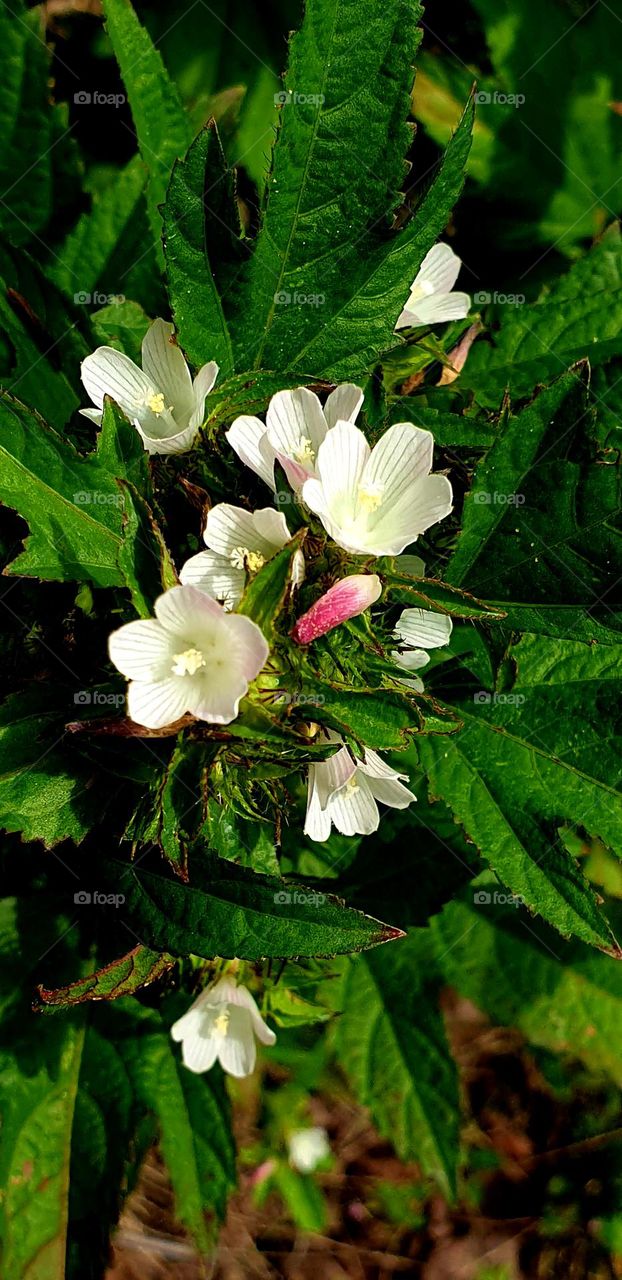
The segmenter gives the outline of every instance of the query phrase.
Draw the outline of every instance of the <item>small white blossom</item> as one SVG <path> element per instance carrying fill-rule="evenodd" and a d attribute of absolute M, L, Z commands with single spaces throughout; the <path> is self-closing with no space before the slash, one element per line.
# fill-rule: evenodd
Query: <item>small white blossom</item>
<path fill-rule="evenodd" d="M 410 672 L 420 669 L 429 662 L 428 650 L 438 648 L 448 644 L 451 636 L 453 624 L 449 616 L 420 608 L 406 608 L 401 614 L 394 632 L 395 638 L 402 644 L 407 646 L 406 651 L 394 650 L 391 655 L 399 666 Z M 411 679 L 401 679 L 401 683 L 422 693 L 424 686 L 422 681 L 418 676 Z"/>
<path fill-rule="evenodd" d="M 409 297 L 395 327 L 396 331 L 403 328 L 429 325 L 466 317 L 471 305 L 471 300 L 468 294 L 452 290 L 462 265 L 460 259 L 446 243 L 437 243 L 427 254 L 412 285 Z"/>
<path fill-rule="evenodd" d="M 380 818 L 377 801 L 397 809 L 407 808 L 416 797 L 403 783 L 409 775 L 398 773 L 385 763 L 377 753 L 367 747 L 362 760 L 354 760 L 346 746 L 342 745 L 328 760 L 309 766 L 307 810 L 304 831 L 311 839 L 322 842 L 328 839 L 333 824 L 343 835 L 367 835 L 378 829 Z M 339 744 L 343 740 L 330 730 L 322 739 Z"/>
<path fill-rule="evenodd" d="M 389 428 L 372 450 L 361 431 L 351 423 L 340 421 L 328 433 L 319 449 L 316 466 L 317 477 L 306 480 L 302 492 L 303 501 L 318 515 L 328 534 L 345 550 L 361 554 L 397 555 L 427 529 L 448 515 L 452 508 L 452 489 L 446 475 L 430 474 L 433 457 L 433 439 L 432 434 L 410 423 L 399 423 Z"/>
<path fill-rule="evenodd" d="M 323 1127 L 319 1126 L 295 1131 L 290 1135 L 288 1141 L 289 1164 L 299 1172 L 305 1174 L 313 1173 L 319 1164 L 330 1155 L 330 1147 L 327 1132 Z"/>
<path fill-rule="evenodd" d="M 269 648 L 260 629 L 250 618 L 228 613 L 206 593 L 194 587 L 181 585 L 167 591 L 155 601 L 155 618 L 129 622 L 109 637 L 109 652 L 112 661 L 130 681 L 128 689 L 128 716 L 137 723 L 150 728 L 161 728 L 174 723 L 187 713 L 207 722 L 227 724 L 237 717 L 240 701 L 267 660 Z"/>
<path fill-rule="evenodd" d="M 338 420 L 355 421 L 363 401 L 363 391 L 352 384 L 343 384 L 330 393 L 323 408 L 316 394 L 303 387 L 277 393 L 271 399 L 264 424 L 259 418 L 245 415 L 238 417 L 227 432 L 226 437 L 239 458 L 275 491 L 275 460 L 280 463 L 293 489 L 298 491 L 306 479 L 316 474 L 315 465 L 319 448 L 327 433 Z"/>
<path fill-rule="evenodd" d="M 182 1060 L 187 1068 L 196 1073 L 202 1073 L 212 1068 L 217 1059 L 228 1074 L 240 1078 L 250 1075 L 254 1070 L 256 1059 L 255 1037 L 265 1045 L 273 1045 L 276 1040 L 275 1034 L 265 1023 L 250 992 L 226 975 L 201 993 L 189 1009 L 170 1029 L 173 1040 L 182 1044 Z"/>
<path fill-rule="evenodd" d="M 215 598 L 222 601 L 226 609 L 234 609 L 241 599 L 246 583 L 247 575 L 256 572 L 290 541 L 291 536 L 284 515 L 269 507 L 251 513 L 242 508 L 222 503 L 209 510 L 203 538 L 209 550 L 196 554 L 183 565 L 180 574 L 181 583 L 202 589 Z M 299 550 L 294 557 L 293 583 L 296 587 L 304 578 L 305 567 L 303 553 Z"/>
<path fill-rule="evenodd" d="M 216 380 L 219 366 L 212 361 L 202 367 L 193 382 L 185 357 L 172 339 L 173 325 L 158 318 L 151 325 L 142 343 L 142 370 L 125 354 L 107 346 L 99 347 L 81 363 L 82 382 L 97 409 L 80 410 L 82 414 L 97 423 L 101 422 L 104 396 L 108 395 L 115 401 L 138 430 L 149 454 L 174 454 L 189 449 L 204 419 L 205 400 Z"/>

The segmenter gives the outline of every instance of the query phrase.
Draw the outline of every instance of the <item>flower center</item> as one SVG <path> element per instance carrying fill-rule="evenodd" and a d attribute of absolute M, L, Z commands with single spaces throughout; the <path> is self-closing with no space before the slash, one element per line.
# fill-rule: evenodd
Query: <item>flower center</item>
<path fill-rule="evenodd" d="M 230 1019 L 230 1013 L 227 1005 L 218 1015 L 214 1020 L 213 1029 L 217 1036 L 223 1039 L 227 1037 Z"/>
<path fill-rule="evenodd" d="M 233 566 L 238 569 L 246 569 L 252 573 L 256 572 L 265 564 L 265 557 L 259 552 L 251 550 L 243 546 L 235 547 L 231 555 L 231 562 Z"/>
<path fill-rule="evenodd" d="M 291 452 L 291 456 L 293 460 L 301 464 L 305 464 L 314 463 L 315 459 L 315 454 L 310 440 L 305 437 L 300 437 Z"/>
<path fill-rule="evenodd" d="M 153 390 L 145 395 L 144 402 L 147 408 L 157 417 L 161 416 L 166 411 L 173 412 L 173 405 L 166 406 L 164 393 Z"/>
<path fill-rule="evenodd" d="M 195 648 L 190 648 L 181 653 L 173 655 L 173 660 L 172 673 L 178 676 L 195 675 L 200 669 L 206 665 L 205 658 L 202 652 Z"/>
<path fill-rule="evenodd" d="M 358 486 L 358 499 L 361 506 L 365 511 L 372 512 L 376 510 L 381 504 L 384 492 L 384 485 L 377 481 L 373 481 L 366 484 L 364 483 Z"/>

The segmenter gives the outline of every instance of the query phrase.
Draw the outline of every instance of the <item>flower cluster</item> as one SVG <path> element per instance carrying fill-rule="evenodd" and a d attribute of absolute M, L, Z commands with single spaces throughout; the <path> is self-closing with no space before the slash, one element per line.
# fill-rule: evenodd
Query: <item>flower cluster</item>
<path fill-rule="evenodd" d="M 278 392 L 270 401 L 265 420 L 243 414 L 230 425 L 225 438 L 239 460 L 277 493 L 277 463 L 293 492 L 292 499 L 317 520 L 338 552 L 334 562 L 347 565 L 349 556 L 366 558 L 362 572 L 343 573 L 298 619 L 291 634 L 294 644 L 308 646 L 331 629 L 371 608 L 381 597 L 382 579 L 369 568 L 374 557 L 399 555 L 452 510 L 452 488 L 446 475 L 433 472 L 433 436 L 411 422 L 396 422 L 371 448 L 357 421 L 364 399 L 362 388 L 346 383 L 333 389 L 323 404 L 306 386 Z M 237 718 L 241 703 L 270 657 L 269 645 L 258 624 L 237 611 L 249 580 L 292 539 L 285 514 L 268 505 L 254 511 L 221 502 L 208 511 L 204 532 L 205 547 L 182 565 L 179 582 L 156 599 L 153 618 L 129 622 L 109 636 L 110 660 L 128 680 L 128 717 L 150 730 L 161 730 L 191 719 L 222 726 Z M 96 407 L 81 412 L 100 423 L 106 394 L 114 399 L 138 430 L 149 454 L 181 454 L 191 447 L 205 418 L 205 402 L 219 371 L 213 362 L 202 367 L 194 380 L 173 336 L 173 326 L 157 318 L 142 343 L 142 369 L 114 348 L 101 347 L 82 363 L 82 380 Z M 379 803 L 400 810 L 417 799 L 405 784 L 408 780 L 367 747 L 357 759 L 337 733 L 320 729 L 315 741 L 335 748 L 326 760 L 309 765 L 305 833 L 314 841 L 326 841 L 333 826 L 344 835 L 369 834 L 378 828 Z M 193 1071 L 206 1071 L 218 1058 L 229 1073 L 243 1076 L 254 1068 L 256 1035 L 266 1045 L 275 1041 L 249 992 L 228 975 L 206 990 L 171 1030 L 182 1043 L 184 1063 Z M 471 303 L 467 295 L 451 292 L 460 264 L 448 245 L 437 245 L 427 254 L 395 328 L 413 327 L 465 316 Z M 429 651 L 449 643 L 451 619 L 424 609 L 405 608 L 394 628 L 395 682 L 420 691 L 424 686 L 416 672 L 429 661 Z M 291 586 L 298 589 L 312 568 L 299 548 L 292 559 Z M 419 558 L 403 555 L 404 571 L 416 577 L 426 572 Z"/>

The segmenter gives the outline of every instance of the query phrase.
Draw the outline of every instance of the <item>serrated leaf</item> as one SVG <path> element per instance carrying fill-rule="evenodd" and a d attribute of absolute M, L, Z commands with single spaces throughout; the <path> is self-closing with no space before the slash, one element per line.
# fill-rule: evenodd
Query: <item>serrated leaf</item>
<path fill-rule="evenodd" d="M 452 737 L 437 741 L 430 737 L 417 743 L 420 762 L 428 774 L 431 797 L 442 797 L 465 832 L 508 889 L 567 937 L 573 935 L 595 946 L 616 952 L 617 945 L 591 887 L 560 839 L 557 830 L 565 819 L 581 824 L 616 849 L 622 840 L 622 799 L 611 784 L 610 744 L 603 750 L 602 702 L 597 687 L 586 685 L 582 696 L 561 686 L 523 687 L 519 679 L 508 695 L 478 690 L 454 708 L 465 726 Z"/>
<path fill-rule="evenodd" d="M 164 227 L 164 250 L 172 305 L 180 343 L 190 361 L 198 367 L 214 359 L 219 364 L 221 376 L 226 377 L 233 373 L 233 349 L 223 303 L 233 267 L 239 269 L 242 246 L 233 178 L 226 165 L 214 121 L 196 137 L 184 160 L 175 162 L 163 211 Z"/>
<path fill-rule="evenodd" d="M 622 998 L 622 966 L 578 941 L 566 942 L 540 922 L 532 919 L 519 907 L 507 903 L 497 881 L 485 873 L 460 900 L 448 904 L 430 927 L 445 980 L 499 1023 L 518 1027 L 531 1043 L 579 1058 L 593 1069 L 606 1071 L 617 1084 L 622 1084 L 622 1067 L 617 1049 L 617 1029 L 620 1022 Z"/>
<path fill-rule="evenodd" d="M 139 944 L 129 952 L 85 977 L 66 986 L 52 989 L 40 986 L 36 989 L 43 1005 L 52 1008 L 64 1008 L 92 1001 L 111 1001 L 127 995 L 131 995 L 161 977 L 173 967 L 174 959 L 165 953 L 156 953 Z"/>
<path fill-rule="evenodd" d="M 309 0 L 301 30 L 292 39 L 280 124 L 263 223 L 249 270 L 248 289 L 251 305 L 242 316 L 244 363 L 264 367 L 301 367 L 301 351 L 334 314 L 347 289 L 351 296 L 350 275 L 354 258 L 365 259 L 374 240 L 368 229 L 378 224 L 386 233 L 404 175 L 403 161 L 411 135 L 407 120 L 414 57 L 421 34 L 416 25 L 421 11 L 415 0 L 390 0 L 381 7 L 367 0 Z M 321 375 L 325 361 L 312 356 L 305 366 Z M 297 297 L 321 297 L 321 303 L 296 302 Z M 356 45 L 357 59 L 350 57 Z"/>
<path fill-rule="evenodd" d="M 439 985 L 438 974 L 430 964 L 430 945 L 425 933 L 413 933 L 395 947 L 353 959 L 346 972 L 342 1010 L 337 1029 L 337 1052 L 361 1103 L 370 1108 L 375 1123 L 403 1160 L 416 1160 L 447 1196 L 455 1195 L 459 1109 L 456 1072 L 446 1039 L 438 1003 Z"/>
<path fill-rule="evenodd" d="M 136 131 L 140 153 L 149 173 L 147 196 L 152 235 L 159 249 L 161 222 L 158 206 L 164 201 L 168 180 L 175 160 L 184 155 L 191 141 L 189 124 L 176 88 L 170 79 L 159 52 L 154 46 L 148 33 L 141 25 L 129 0 L 105 0 L 104 9 L 107 29 L 126 89 Z"/>
<path fill-rule="evenodd" d="M 622 562 L 620 530 L 621 494 L 619 468 L 601 461 L 590 431 L 592 420 L 586 388 L 587 371 L 581 365 L 543 391 L 515 417 L 510 415 L 497 441 L 477 468 L 472 491 L 465 501 L 463 525 L 454 554 L 446 570 L 446 579 L 497 601 L 511 626 L 589 639 L 604 638 L 607 629 L 622 628 Z"/>
<path fill-rule="evenodd" d="M 593 367 L 622 353 L 622 241 L 619 225 L 615 223 L 591 250 L 571 267 L 568 273 L 545 289 L 538 302 L 504 307 L 500 325 L 488 341 L 480 340 L 474 347 L 461 375 L 461 386 L 474 388 L 480 405 L 498 406 L 507 387 L 515 398 L 532 393 L 538 384 L 546 383 L 587 354 Z"/>
<path fill-rule="evenodd" d="M 183 954 L 246 958 L 337 955 L 375 946 L 400 934 L 387 925 L 344 906 L 338 899 L 268 876 L 259 875 L 206 853 L 190 861 L 188 885 L 172 880 L 156 872 L 111 862 L 105 870 L 125 896 L 124 910 L 132 926 L 149 948 Z"/>

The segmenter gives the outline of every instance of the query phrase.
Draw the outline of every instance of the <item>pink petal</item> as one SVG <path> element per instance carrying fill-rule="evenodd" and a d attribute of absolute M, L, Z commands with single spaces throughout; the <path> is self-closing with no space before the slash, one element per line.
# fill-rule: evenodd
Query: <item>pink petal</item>
<path fill-rule="evenodd" d="M 296 623 L 292 633 L 294 640 L 301 645 L 305 645 L 331 630 L 345 621 L 362 613 L 379 599 L 382 587 L 379 577 L 374 574 L 369 575 L 351 575 L 339 581 L 322 596 L 315 603 Z"/>

